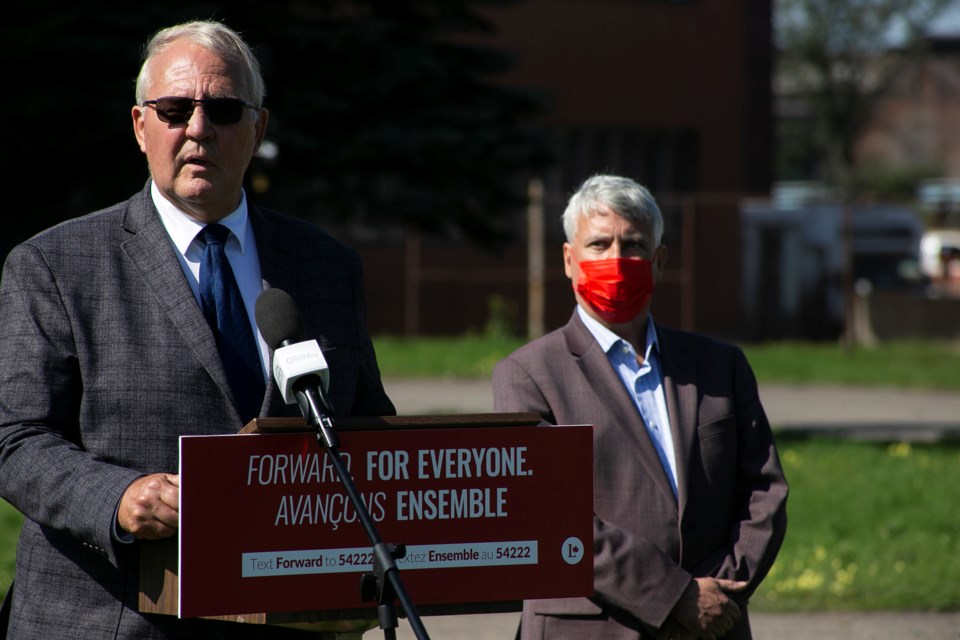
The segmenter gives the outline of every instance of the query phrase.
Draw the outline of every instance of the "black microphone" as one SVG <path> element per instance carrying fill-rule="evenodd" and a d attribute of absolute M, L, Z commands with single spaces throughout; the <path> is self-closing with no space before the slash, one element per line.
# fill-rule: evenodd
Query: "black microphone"
<path fill-rule="evenodd" d="M 271 288 L 260 293 L 255 305 L 255 316 L 259 331 L 270 348 L 274 349 L 273 360 L 273 374 L 285 404 L 297 404 L 306 420 L 319 430 L 327 446 L 338 446 L 336 434 L 332 427 L 333 407 L 326 395 L 329 385 L 329 368 L 317 340 L 302 340 L 303 324 L 299 311 L 293 298 L 283 290 Z"/>
<path fill-rule="evenodd" d="M 255 316 L 258 327 L 269 347 L 275 349 L 297 342 L 302 341 L 303 325 L 299 311 L 293 298 L 283 290 L 275 288 L 269 288 L 260 293 L 255 305 Z"/>

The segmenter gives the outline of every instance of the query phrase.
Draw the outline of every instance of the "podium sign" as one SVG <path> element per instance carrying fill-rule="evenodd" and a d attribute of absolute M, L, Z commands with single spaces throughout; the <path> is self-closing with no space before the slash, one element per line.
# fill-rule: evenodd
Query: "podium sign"
<path fill-rule="evenodd" d="M 406 557 L 397 561 L 402 581 L 416 606 L 592 595 L 593 591 L 592 544 L 592 427 L 583 426 L 501 428 L 411 429 L 342 432 L 340 452 L 383 541 L 406 545 Z M 360 600 L 360 575 L 372 571 L 371 544 L 324 448 L 311 432 L 217 436 L 182 436 L 180 442 L 179 616 L 184 617 L 339 609 L 375 609 L 376 602 Z"/>

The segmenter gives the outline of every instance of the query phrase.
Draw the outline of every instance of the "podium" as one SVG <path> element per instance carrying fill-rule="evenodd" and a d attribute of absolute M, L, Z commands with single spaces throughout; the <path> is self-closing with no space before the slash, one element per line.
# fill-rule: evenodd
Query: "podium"
<path fill-rule="evenodd" d="M 520 611 L 524 598 L 592 596 L 592 426 L 540 426 L 537 413 L 339 418 L 335 423 L 351 475 L 385 542 L 406 545 L 406 556 L 396 561 L 401 577 L 420 616 Z M 316 631 L 319 637 L 356 638 L 376 626 L 376 604 L 360 598 L 360 577 L 372 567 L 369 541 L 323 459 L 327 453 L 303 418 L 258 418 L 235 435 L 181 437 L 181 521 L 178 539 L 141 543 L 139 611 L 146 613 L 208 618 L 253 624 L 283 625 Z"/>

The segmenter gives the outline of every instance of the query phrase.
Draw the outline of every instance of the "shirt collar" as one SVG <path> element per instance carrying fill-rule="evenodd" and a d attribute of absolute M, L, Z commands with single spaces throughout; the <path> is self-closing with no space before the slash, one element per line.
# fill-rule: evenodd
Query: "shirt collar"
<path fill-rule="evenodd" d="M 577 311 L 582 322 L 597 341 L 603 352 L 609 354 L 610 350 L 622 342 L 633 352 L 633 346 L 591 316 L 578 304 Z M 654 351 L 659 352 L 659 346 L 652 314 L 648 318 L 645 341 L 644 357 L 647 361 Z"/>
<path fill-rule="evenodd" d="M 180 252 L 185 256 L 191 244 L 205 224 L 188 215 L 179 209 L 161 194 L 155 182 L 151 182 L 151 194 L 153 202 L 163 221 L 173 242 Z M 244 255 L 247 244 L 247 230 L 249 223 L 248 209 L 245 192 L 241 189 L 241 198 L 238 208 L 218 222 L 228 228 L 239 243 L 240 253 Z"/>

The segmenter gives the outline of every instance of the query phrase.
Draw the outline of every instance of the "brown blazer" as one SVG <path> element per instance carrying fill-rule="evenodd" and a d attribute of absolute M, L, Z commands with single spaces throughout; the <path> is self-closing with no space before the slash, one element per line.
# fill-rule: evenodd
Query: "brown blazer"
<path fill-rule="evenodd" d="M 751 638 L 745 604 L 773 563 L 785 535 L 787 486 L 751 368 L 739 348 L 700 335 L 657 327 L 666 398 L 676 454 L 679 496 L 676 500 L 635 405 L 595 339 L 575 313 L 567 325 L 517 350 L 497 365 L 492 376 L 495 411 L 537 411 L 548 424 L 594 424 L 594 597 L 525 601 L 522 622 L 522 638 L 647 638 L 662 625 L 692 577 L 709 576 L 749 581 L 749 589 L 735 598 L 744 608 L 744 617 L 724 638 Z"/>

